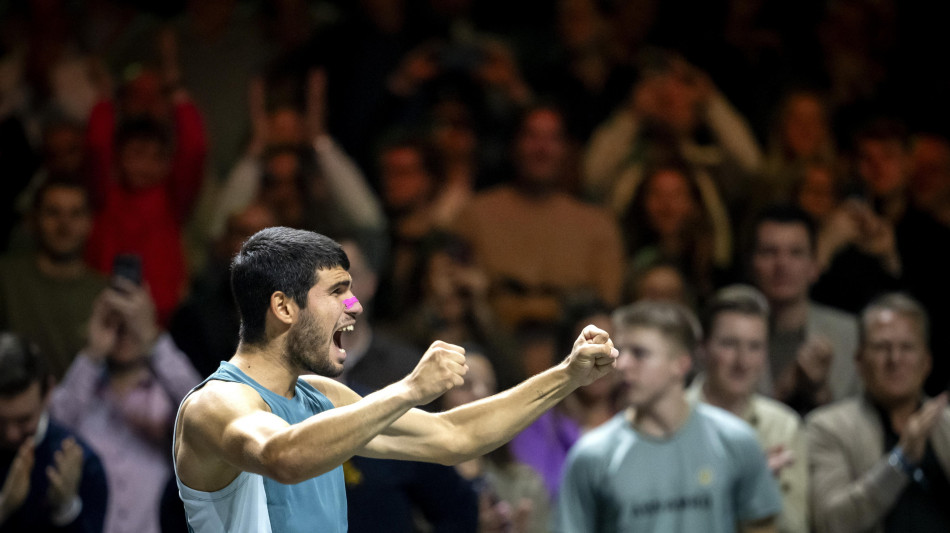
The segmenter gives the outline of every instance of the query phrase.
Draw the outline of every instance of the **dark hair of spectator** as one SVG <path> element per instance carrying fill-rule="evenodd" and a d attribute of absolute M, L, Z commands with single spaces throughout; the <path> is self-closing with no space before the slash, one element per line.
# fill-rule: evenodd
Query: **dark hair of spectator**
<path fill-rule="evenodd" d="M 349 270 L 349 261 L 341 246 L 329 237 L 313 232 L 282 227 L 272 227 L 260 231 L 248 239 L 231 263 L 231 286 L 241 319 L 240 336 L 241 343 L 258 344 L 265 342 L 265 319 L 271 296 L 275 292 L 280 291 L 288 295 L 302 308 L 307 307 L 307 293 L 318 281 L 318 270 L 330 269 L 339 266 Z"/>
<path fill-rule="evenodd" d="M 171 136 L 166 127 L 159 122 L 153 119 L 145 117 L 133 117 L 122 121 L 118 127 L 115 137 L 115 142 L 116 148 L 120 150 L 130 142 L 135 141 L 141 141 L 154 142 L 160 145 L 163 150 L 170 151 L 172 144 Z"/>
<path fill-rule="evenodd" d="M 757 246 L 758 232 L 760 227 L 765 223 L 788 224 L 801 224 L 806 229 L 811 250 L 815 251 L 817 244 L 817 226 L 815 222 L 809 214 L 801 208 L 793 204 L 774 204 L 767 207 L 758 213 L 750 227 L 751 232 L 750 241 L 753 251 Z"/>
<path fill-rule="evenodd" d="M 0 332 L 0 397 L 11 397 L 26 391 L 33 383 L 39 383 L 41 387 L 41 392 L 45 395 L 49 385 L 49 372 L 44 359 L 35 346 L 19 335 L 9 332 Z"/>

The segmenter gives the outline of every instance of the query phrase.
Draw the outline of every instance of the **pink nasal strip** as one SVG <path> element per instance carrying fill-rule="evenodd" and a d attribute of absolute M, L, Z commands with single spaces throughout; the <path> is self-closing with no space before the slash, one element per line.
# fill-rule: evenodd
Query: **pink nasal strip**
<path fill-rule="evenodd" d="M 353 297 L 346 299 L 343 303 L 346 310 L 348 310 L 355 306 L 359 301 L 357 297 Z"/>

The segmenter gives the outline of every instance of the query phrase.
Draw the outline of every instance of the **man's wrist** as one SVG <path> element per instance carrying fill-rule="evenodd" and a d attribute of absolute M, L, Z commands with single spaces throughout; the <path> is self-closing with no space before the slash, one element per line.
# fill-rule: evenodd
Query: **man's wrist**
<path fill-rule="evenodd" d="M 905 454 L 902 446 L 898 445 L 893 448 L 888 456 L 888 462 L 890 466 L 899 471 L 914 481 L 921 484 L 925 482 L 924 474 L 918 463 L 912 460 Z"/>
<path fill-rule="evenodd" d="M 72 498 L 67 504 L 62 506 L 58 509 L 54 510 L 50 518 L 51 522 L 56 526 L 63 526 L 72 522 L 78 517 L 82 510 L 82 499 L 77 495 Z"/>

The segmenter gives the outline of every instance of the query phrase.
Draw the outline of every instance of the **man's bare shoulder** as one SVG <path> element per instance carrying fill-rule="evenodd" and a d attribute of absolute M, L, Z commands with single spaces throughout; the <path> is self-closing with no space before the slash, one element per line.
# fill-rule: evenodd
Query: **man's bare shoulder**
<path fill-rule="evenodd" d="M 181 436 L 187 439 L 192 432 L 202 433 L 220 430 L 220 425 L 226 425 L 234 419 L 259 411 L 271 412 L 268 406 L 254 388 L 242 383 L 216 380 L 211 380 L 185 398 L 182 404 L 177 430 L 184 433 Z"/>
<path fill-rule="evenodd" d="M 322 376 L 314 375 L 304 375 L 299 377 L 316 389 L 330 400 L 336 408 L 351 404 L 362 399 L 358 394 L 344 384 L 334 379 Z"/>

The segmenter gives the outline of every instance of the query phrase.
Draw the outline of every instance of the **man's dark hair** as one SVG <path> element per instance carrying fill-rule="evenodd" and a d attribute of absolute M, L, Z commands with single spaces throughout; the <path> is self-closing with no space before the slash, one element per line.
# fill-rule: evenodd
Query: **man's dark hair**
<path fill-rule="evenodd" d="M 758 244 L 758 233 L 759 229 L 763 224 L 768 222 L 780 224 L 800 224 L 804 226 L 807 232 L 809 241 L 810 249 L 814 252 L 817 246 L 817 226 L 812 217 L 805 211 L 801 208 L 793 204 L 775 204 L 767 207 L 758 213 L 750 227 L 751 233 L 749 237 L 750 250 L 754 252 Z"/>
<path fill-rule="evenodd" d="M 172 147 L 172 138 L 167 128 L 159 122 L 153 119 L 146 117 L 132 117 L 121 122 L 117 130 L 115 137 L 115 145 L 117 150 L 121 150 L 125 145 L 132 141 L 148 141 L 158 143 L 165 152 L 169 151 Z"/>
<path fill-rule="evenodd" d="M 285 293 L 302 308 L 307 307 L 307 293 L 318 281 L 317 270 L 339 267 L 349 269 L 349 261 L 341 246 L 329 237 L 313 232 L 282 227 L 272 227 L 260 231 L 247 240 L 231 263 L 231 282 L 233 294 L 241 317 L 240 338 L 242 343 L 257 344 L 265 341 L 265 318 L 272 294 L 277 291 Z"/>
<path fill-rule="evenodd" d="M 638 328 L 644 328 L 658 331 L 669 341 L 693 358 L 702 338 L 702 328 L 694 313 L 683 305 L 673 302 L 642 300 L 620 308 L 613 312 L 612 319 L 615 334 L 627 329 Z"/>
<path fill-rule="evenodd" d="M 88 189 L 80 182 L 75 180 L 58 178 L 45 181 L 36 191 L 33 197 L 32 209 L 34 213 L 38 212 L 45 200 L 46 195 L 50 190 L 58 188 L 65 188 L 75 190 L 81 192 L 86 203 L 86 207 L 90 209 L 90 195 Z"/>
<path fill-rule="evenodd" d="M 45 361 L 38 349 L 24 338 L 14 333 L 0 331 L 0 397 L 11 397 L 22 393 L 35 383 L 40 383 L 42 395 L 47 392 L 50 375 Z"/>

